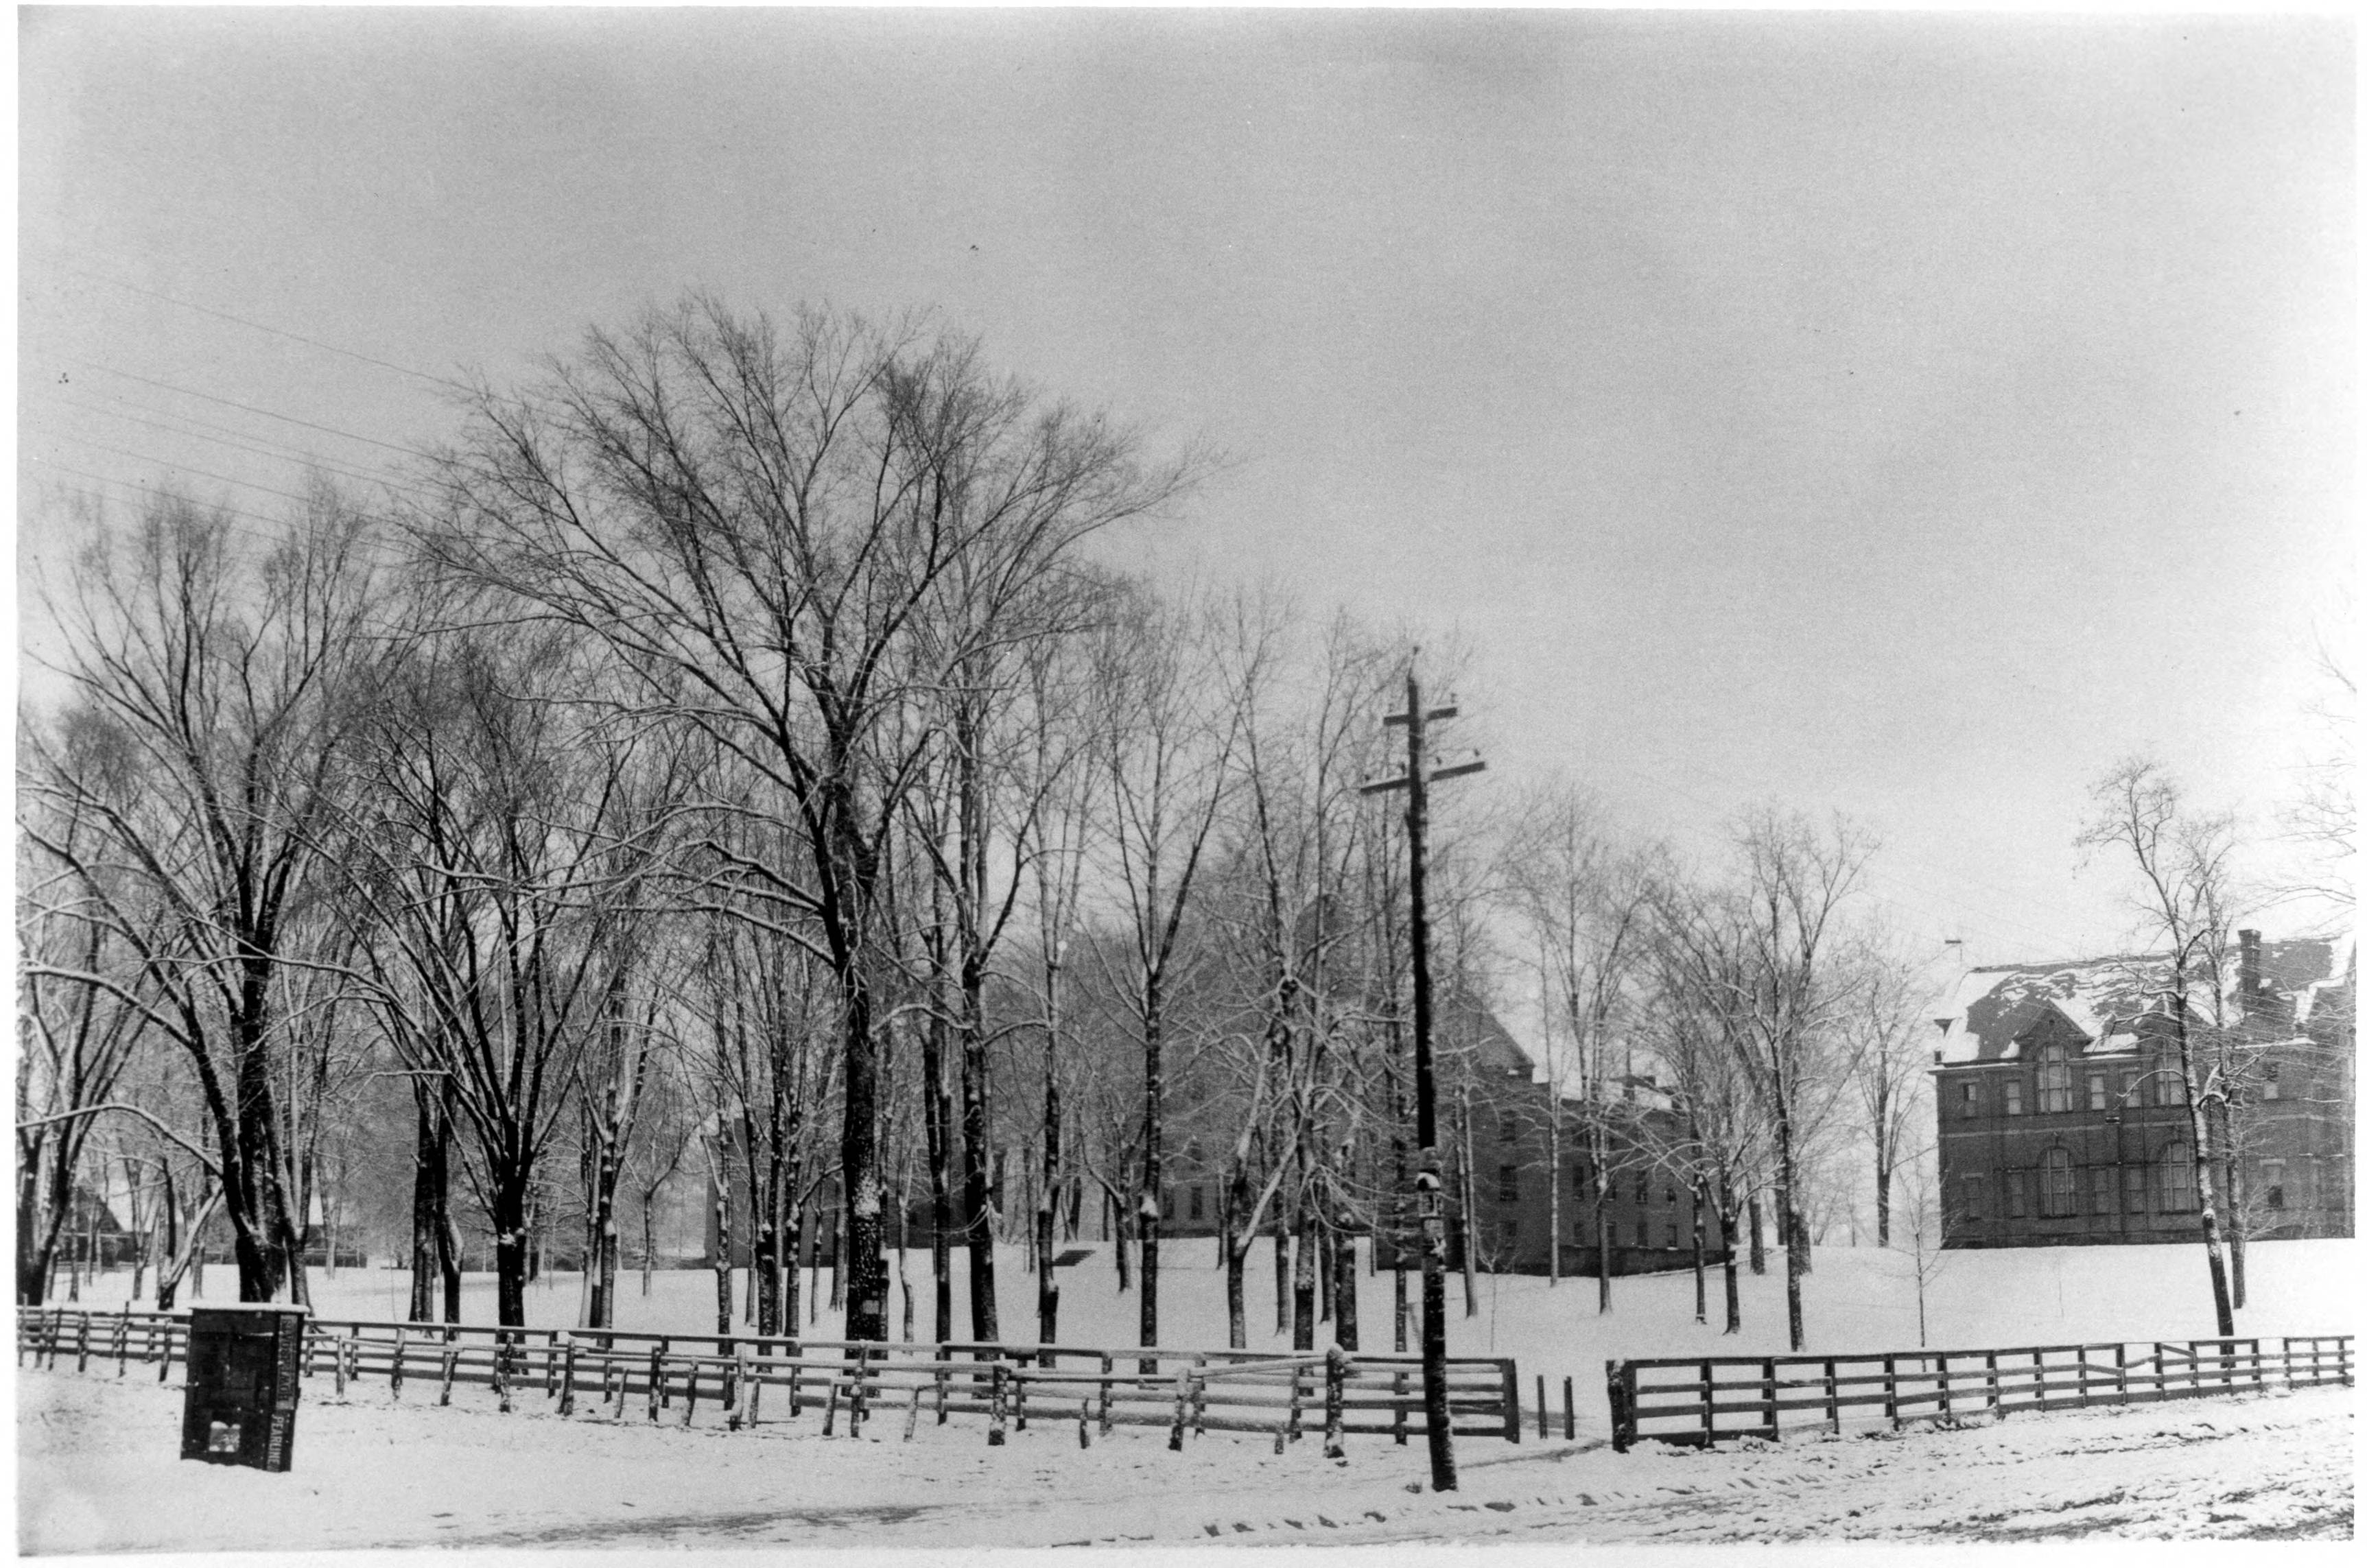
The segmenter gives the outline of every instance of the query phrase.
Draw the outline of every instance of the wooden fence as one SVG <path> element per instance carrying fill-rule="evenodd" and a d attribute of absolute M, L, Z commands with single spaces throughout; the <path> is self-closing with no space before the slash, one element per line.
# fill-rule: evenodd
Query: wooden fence
<path fill-rule="evenodd" d="M 1076 1421 L 1081 1444 L 1120 1425 L 1166 1427 L 1175 1448 L 1187 1429 L 1273 1432 L 1279 1446 L 1319 1425 L 1331 1447 L 1345 1434 L 1388 1435 L 1400 1444 L 1427 1434 L 1418 1357 L 1406 1355 L 1008 1345 L 965 1342 L 871 1342 L 307 1319 L 302 1365 L 306 1378 L 333 1379 L 340 1395 L 355 1383 L 382 1382 L 393 1399 L 424 1382 L 440 1404 L 460 1385 L 491 1388 L 505 1411 L 529 1392 L 555 1404 L 559 1415 L 694 1422 L 702 1404 L 730 1430 L 819 1415 L 824 1436 L 898 1416 L 909 1439 L 925 1409 L 934 1424 L 982 1416 L 990 1445 L 1035 1421 Z M 82 1371 L 153 1365 L 160 1382 L 187 1353 L 187 1314 L 46 1308 L 18 1311 L 17 1361 L 53 1368 L 68 1358 Z M 1448 1358 L 1449 1417 L 1455 1435 L 1522 1440 L 1522 1416 L 1514 1361 L 1489 1358 Z"/>
<path fill-rule="evenodd" d="M 1624 1452 L 1638 1437 L 1700 1447 L 1728 1437 L 1780 1438 L 1784 1431 L 1812 1428 L 1839 1432 L 1845 1425 L 1954 1419 L 2333 1384 L 2353 1382 L 2350 1335 L 2078 1345 L 1826 1357 L 1797 1356 L 1610 1360 L 1606 1365 L 1614 1450 Z"/>

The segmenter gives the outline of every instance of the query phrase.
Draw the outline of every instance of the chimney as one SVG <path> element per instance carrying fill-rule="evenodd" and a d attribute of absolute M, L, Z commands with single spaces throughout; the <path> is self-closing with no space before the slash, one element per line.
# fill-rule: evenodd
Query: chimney
<path fill-rule="evenodd" d="M 2256 930 L 2242 930 L 2237 932 L 2239 944 L 2239 996 L 2248 1004 L 2260 994 L 2262 987 L 2260 965 L 2260 933 Z"/>

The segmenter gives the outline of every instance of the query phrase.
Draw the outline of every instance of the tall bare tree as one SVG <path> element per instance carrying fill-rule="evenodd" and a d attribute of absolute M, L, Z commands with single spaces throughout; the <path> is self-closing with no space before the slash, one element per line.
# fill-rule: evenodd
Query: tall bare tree
<path fill-rule="evenodd" d="M 2191 809 L 2176 780 L 2155 760 L 2138 755 L 2124 761 L 2101 776 L 2090 788 L 2091 814 L 2077 841 L 2084 850 L 2112 854 L 2135 873 L 2131 905 L 2157 954 L 2135 976 L 2165 1023 L 2176 1060 L 2193 1147 L 2203 1243 L 2219 1336 L 2234 1335 L 2234 1301 L 2224 1247 L 2226 1227 L 2221 1174 L 2225 1108 L 2238 1083 L 2225 1056 L 2227 1033 L 2218 1016 L 2225 988 L 2220 968 L 2230 947 L 2237 899 L 2235 865 L 2237 826 L 2231 814 Z"/>
<path fill-rule="evenodd" d="M 161 494 L 123 530 L 103 525 L 47 604 L 66 645 L 59 668 L 71 695 L 55 722 L 28 727 L 19 789 L 39 809 L 24 817 L 25 836 L 79 881 L 89 918 L 126 947 L 130 967 L 98 972 L 35 962 L 28 975 L 104 989 L 188 1059 L 213 1141 L 243 1300 L 266 1300 L 301 1287 L 302 1213 L 291 1199 L 281 1053 L 289 1036 L 278 1006 L 314 882 L 320 829 L 334 809 L 342 758 L 372 685 L 375 560 L 368 519 L 321 483 L 285 526 L 253 544 L 227 512 Z"/>
<path fill-rule="evenodd" d="M 444 468 L 435 548 L 446 566 L 496 595 L 502 613 L 559 620 L 594 637 L 635 682 L 634 710 L 703 735 L 766 780 L 801 841 L 796 861 L 732 863 L 779 916 L 775 928 L 827 964 L 838 990 L 844 1094 L 839 1158 L 847 1216 L 851 1338 L 886 1337 L 878 1087 L 883 875 L 893 819 L 932 737 L 900 713 L 959 673 L 980 649 L 964 636 L 920 637 L 958 565 L 982 562 L 1014 583 L 1042 573 L 1096 529 L 1155 507 L 1175 491 L 1181 470 L 1144 467 L 1126 432 L 986 375 L 972 344 L 904 322 L 881 326 L 814 310 L 782 324 L 696 299 L 617 333 L 594 332 L 580 355 L 537 388 L 474 399 L 470 432 Z"/>

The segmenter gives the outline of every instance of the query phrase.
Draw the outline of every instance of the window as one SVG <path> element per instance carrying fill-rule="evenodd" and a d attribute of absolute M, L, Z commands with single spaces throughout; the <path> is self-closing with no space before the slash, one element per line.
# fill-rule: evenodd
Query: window
<path fill-rule="evenodd" d="M 2041 1170 L 2041 1212 L 2045 1218 L 2067 1218 L 2074 1213 L 2076 1189 L 2074 1174 L 2068 1152 L 2058 1145 L 2044 1152 Z M 2063 1091 L 2067 1099 L 2067 1084 Z"/>
<path fill-rule="evenodd" d="M 2159 1165 L 2161 1195 L 2160 1207 L 2164 1213 L 2194 1213 L 2200 1208 L 2193 1156 L 2191 1145 L 2181 1141 L 2170 1145 L 2164 1151 Z"/>
<path fill-rule="evenodd" d="M 1666 1237 L 1665 1244 L 1670 1249 L 1679 1247 L 1679 1228 L 1675 1223 L 1669 1223 L 1665 1228 Z"/>
<path fill-rule="evenodd" d="M 1978 1083 L 1968 1078 L 1960 1084 L 1960 1116 L 1967 1118 L 1976 1116 L 1979 1112 Z"/>
<path fill-rule="evenodd" d="M 2280 1064 L 2272 1061 L 2263 1064 L 2260 1097 L 2267 1101 L 2280 1099 L 2279 1073 Z"/>
<path fill-rule="evenodd" d="M 2043 1045 L 2039 1054 L 2038 1080 L 2038 1109 L 2043 1113 L 2063 1113 L 2072 1110 L 2071 1069 L 2067 1047 L 2060 1040 Z"/>
<path fill-rule="evenodd" d="M 2187 1103 L 2187 1084 L 2181 1073 L 2174 1067 L 2166 1066 L 2156 1078 L 2157 1104 L 2163 1106 L 2181 1106 Z"/>
<path fill-rule="evenodd" d="M 1500 1201 L 1508 1203 L 1518 1202 L 1520 1195 L 1519 1167 L 1512 1164 L 1500 1165 L 1498 1174 L 1497 1195 Z"/>
<path fill-rule="evenodd" d="M 1673 1173 L 1666 1177 L 1662 1201 L 1670 1205 L 1674 1205 L 1678 1200 L 1678 1190 Z"/>
<path fill-rule="evenodd" d="M 2108 1215 L 2113 1213 L 2115 1201 L 2113 1168 L 2107 1166 L 2091 1166 L 2090 1169 L 2090 1213 L 2098 1215 Z"/>
<path fill-rule="evenodd" d="M 2010 1117 L 2023 1114 L 2023 1087 L 2022 1078 L 2017 1076 L 2004 1079 L 2004 1112 Z"/>
<path fill-rule="evenodd" d="M 2122 1167 L 2124 1213 L 2131 1214 L 2143 1214 L 2146 1211 L 2146 1170 L 2140 1163 Z"/>
<path fill-rule="evenodd" d="M 1984 1179 L 1978 1175 L 1966 1175 L 1960 1179 L 1962 1213 L 1968 1223 L 1978 1224 L 1985 1216 Z"/>
<path fill-rule="evenodd" d="M 2028 1211 L 2027 1179 L 2029 1172 L 2022 1170 L 2010 1170 L 2004 1174 L 2008 1218 L 2025 1218 Z"/>
<path fill-rule="evenodd" d="M 2109 1089 L 2107 1076 L 2101 1073 L 2090 1073 L 2086 1078 L 2087 1097 L 2087 1109 L 2092 1111 L 2106 1111 L 2109 1107 Z"/>
<path fill-rule="evenodd" d="M 1582 1162 L 1574 1162 L 1571 1168 L 1571 1189 L 1574 1196 L 1583 1196 L 1587 1189 L 1587 1177 L 1586 1168 Z"/>
<path fill-rule="evenodd" d="M 2284 1162 L 2281 1160 L 2262 1160 L 2259 1168 L 2259 1180 L 2262 1190 L 2262 1202 L 2264 1207 L 2271 1210 L 2282 1210 L 2284 1206 Z"/>
<path fill-rule="evenodd" d="M 1498 1120 L 1498 1142 L 1507 1144 L 1519 1142 L 1521 1132 L 1517 1119 L 1513 1112 L 1508 1111 L 1500 1112 Z"/>
<path fill-rule="evenodd" d="M 1195 1221 L 1205 1219 L 1205 1189 L 1197 1184 L 1188 1190 L 1189 1218 Z"/>

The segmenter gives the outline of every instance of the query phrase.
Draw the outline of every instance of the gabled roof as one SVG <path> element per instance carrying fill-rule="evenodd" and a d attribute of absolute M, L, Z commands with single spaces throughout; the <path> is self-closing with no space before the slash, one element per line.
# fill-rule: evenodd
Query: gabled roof
<path fill-rule="evenodd" d="M 2137 1043 L 2135 1021 L 2158 1010 L 2169 960 L 2163 954 L 2123 954 L 2059 962 L 1988 966 L 1966 971 L 1934 1016 L 1942 1033 L 1934 1059 L 1943 1066 L 2020 1059 L 2023 1041 L 2048 1017 L 2066 1019 L 2082 1038 L 2084 1055 L 2113 1055 L 2133 1051 Z M 2292 1010 L 2296 1023 L 2349 985 L 2352 958 L 2348 939 L 2310 938 L 2260 943 L 2261 991 Z M 2231 945 L 2221 964 L 2222 983 L 2231 1019 L 2245 1010 L 2239 997 L 2239 951 Z"/>

